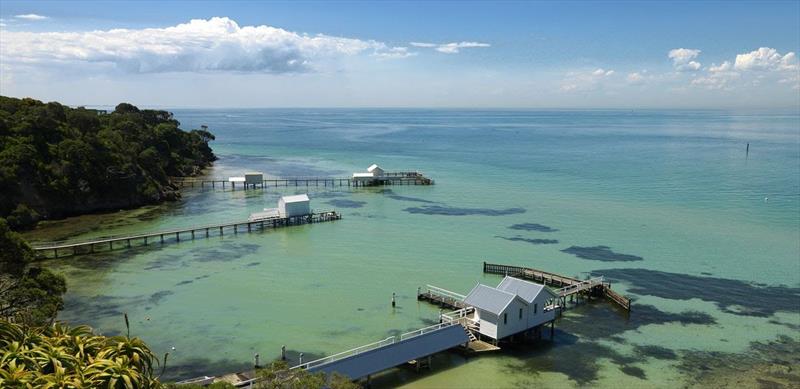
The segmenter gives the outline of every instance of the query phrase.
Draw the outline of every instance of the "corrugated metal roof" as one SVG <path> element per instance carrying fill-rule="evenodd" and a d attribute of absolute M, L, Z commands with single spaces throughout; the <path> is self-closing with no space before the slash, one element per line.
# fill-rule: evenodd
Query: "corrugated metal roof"
<path fill-rule="evenodd" d="M 372 164 L 367 170 L 368 172 L 372 172 L 376 169 L 380 169 L 380 167 L 376 164 Z"/>
<path fill-rule="evenodd" d="M 307 194 L 298 194 L 300 195 L 285 196 L 281 197 L 284 203 L 306 202 L 310 201 L 310 200 Z"/>
<path fill-rule="evenodd" d="M 534 283 L 512 277 L 506 276 L 497 287 L 497 289 L 510 293 L 518 295 L 528 303 L 532 303 L 534 300 L 545 287 L 544 285 Z"/>
<path fill-rule="evenodd" d="M 511 293 L 488 286 L 479 283 L 464 299 L 464 303 L 466 304 L 497 315 L 501 314 L 504 310 L 516 296 L 515 294 Z"/>

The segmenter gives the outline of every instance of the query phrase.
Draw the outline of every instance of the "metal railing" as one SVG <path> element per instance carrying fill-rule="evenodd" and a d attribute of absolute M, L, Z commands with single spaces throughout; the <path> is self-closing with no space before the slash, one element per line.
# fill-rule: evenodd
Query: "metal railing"
<path fill-rule="evenodd" d="M 587 280 L 571 285 L 561 288 L 556 291 L 559 296 L 564 296 L 582 291 L 584 290 L 593 288 L 603 283 L 603 276 L 597 277 Z"/>
<path fill-rule="evenodd" d="M 392 336 L 382 340 L 361 346 L 335 354 L 297 365 L 290 369 L 307 369 L 335 362 L 350 357 L 374 350 L 403 341 L 445 328 L 460 324 L 459 319 L 444 320 L 440 323 L 402 334 L 398 336 Z M 468 307 L 457 311 L 451 312 L 451 315 L 459 316 L 459 318 L 466 318 L 467 311 L 471 313 L 472 307 Z"/>
<path fill-rule="evenodd" d="M 466 296 L 458 293 L 454 292 L 441 288 L 428 284 L 426 287 L 427 291 L 432 294 L 436 294 L 447 297 L 457 300 L 462 301 L 464 300 Z"/>

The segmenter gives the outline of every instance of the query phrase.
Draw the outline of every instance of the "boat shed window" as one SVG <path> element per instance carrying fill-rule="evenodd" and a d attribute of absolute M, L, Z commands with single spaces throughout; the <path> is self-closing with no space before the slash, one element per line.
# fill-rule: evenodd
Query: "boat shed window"
<path fill-rule="evenodd" d="M 537 312 L 538 304 L 534 304 L 534 314 L 538 313 Z"/>
<path fill-rule="evenodd" d="M 504 324 L 507 324 L 507 313 L 504 313 Z"/>
<path fill-rule="evenodd" d="M 523 314 L 523 310 L 521 307 L 519 310 L 519 319 L 522 319 Z"/>

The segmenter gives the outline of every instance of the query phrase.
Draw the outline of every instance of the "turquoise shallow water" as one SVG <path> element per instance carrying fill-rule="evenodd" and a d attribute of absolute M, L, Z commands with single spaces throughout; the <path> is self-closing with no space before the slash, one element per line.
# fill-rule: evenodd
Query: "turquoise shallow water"
<path fill-rule="evenodd" d="M 132 317 L 133 331 L 161 352 L 171 351 L 169 376 L 176 378 L 245 368 L 257 351 L 264 358 L 276 357 L 282 345 L 309 358 L 339 351 L 430 324 L 439 311 L 415 300 L 416 287 L 429 283 L 466 293 L 476 282 L 495 283 L 499 277 L 482 275 L 481 261 L 526 265 L 568 275 L 604 274 L 614 282 L 614 288 L 636 299 L 629 317 L 603 302 L 572 308 L 558 323 L 556 341 L 509 349 L 498 355 L 469 359 L 449 354 L 438 356 L 433 371 L 421 376 L 397 369 L 376 379 L 377 386 L 474 387 L 621 385 L 668 387 L 692 380 L 687 359 L 700 352 L 747 353 L 755 342 L 769 342 L 783 335 L 798 342 L 800 306 L 800 115 L 796 112 L 656 111 L 536 111 L 376 110 L 179 110 L 174 113 L 187 129 L 207 124 L 218 137 L 212 146 L 220 159 L 207 176 L 224 177 L 255 169 L 276 176 L 346 176 L 376 162 L 388 170 L 419 169 L 436 180 L 436 185 L 361 189 L 311 187 L 313 209 L 338 209 L 345 218 L 336 222 L 181 242 L 158 249 L 132 250 L 49 262 L 67 276 L 70 289 L 61 319 L 88 323 L 108 334 L 123 330 L 122 311 Z M 240 218 L 274 204 L 278 196 L 306 191 L 294 187 L 243 192 L 187 190 L 182 201 L 118 214 L 78 218 L 39 229 L 28 236 L 44 241 L 71 234 L 76 238 L 160 229 Z M 525 222 L 550 227 L 551 232 L 508 228 Z M 400 296 L 396 310 L 389 305 L 392 291 Z"/>

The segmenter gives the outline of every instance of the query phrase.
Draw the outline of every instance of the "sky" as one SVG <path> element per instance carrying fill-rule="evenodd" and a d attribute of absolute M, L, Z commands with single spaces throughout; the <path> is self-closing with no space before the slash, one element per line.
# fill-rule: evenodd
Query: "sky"
<path fill-rule="evenodd" d="M 599 108 L 775 108 L 800 110 L 800 1 L 570 2 L 348 2 L 164 1 L 158 2 L 48 1 L 0 1 L 0 95 L 27 97 L 73 105 L 114 105 L 123 101 L 146 107 L 203 108 L 318 107 Z"/>

